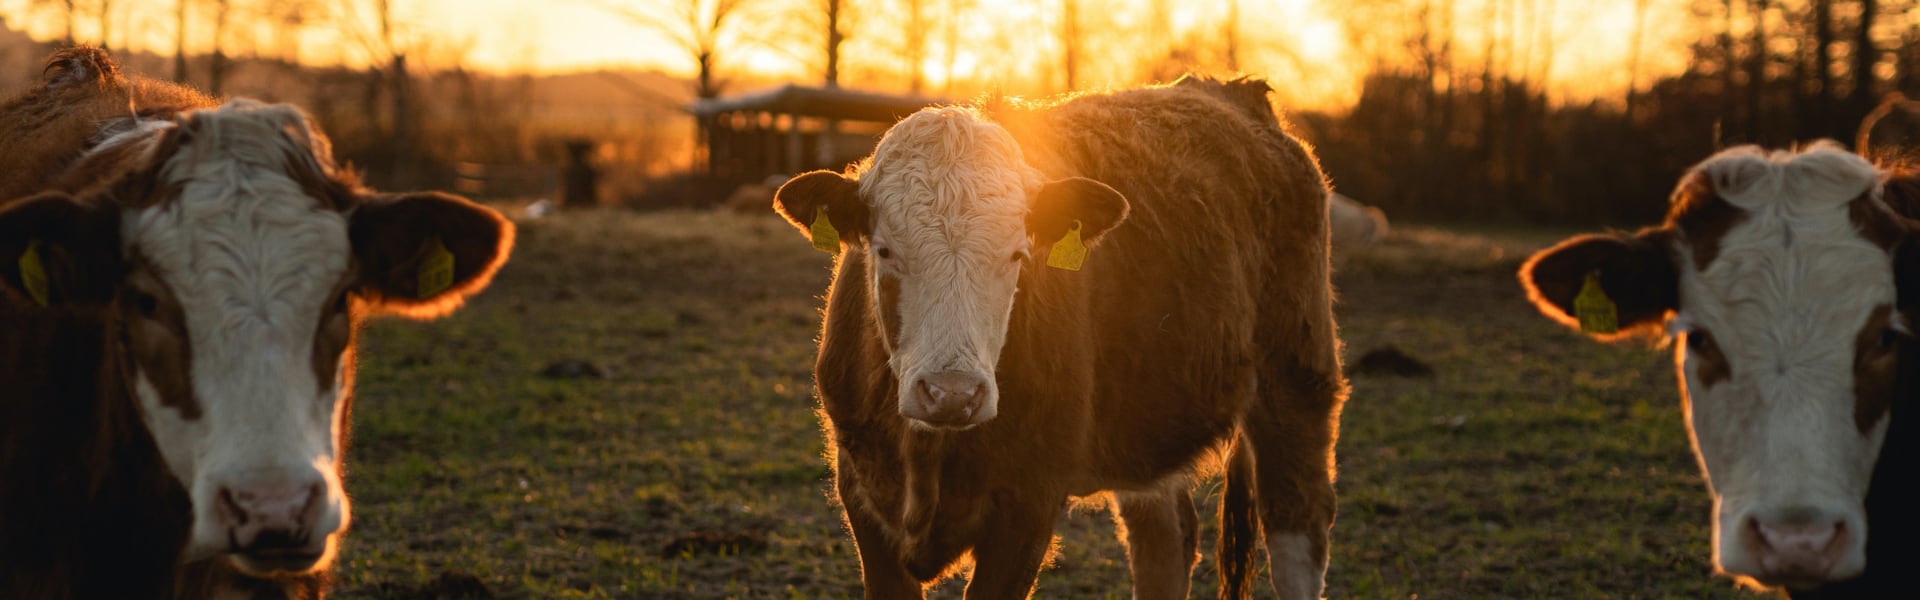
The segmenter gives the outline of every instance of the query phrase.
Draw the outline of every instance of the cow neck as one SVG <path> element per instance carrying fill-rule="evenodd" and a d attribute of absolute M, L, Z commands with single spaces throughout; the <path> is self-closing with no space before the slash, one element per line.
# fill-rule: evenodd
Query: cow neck
<path fill-rule="evenodd" d="M 0 487 L 0 579 L 32 590 L 69 589 L 80 596 L 153 597 L 168 585 L 191 522 L 189 499 L 158 456 L 158 450 L 139 417 L 137 404 L 119 380 L 126 376 L 116 339 L 119 327 L 106 308 L 17 310 L 0 306 L 0 321 L 8 335 L 20 336 L 7 347 L 9 364 L 6 385 L 31 388 L 24 394 L 9 394 L 4 412 L 17 420 L 13 427 L 0 426 L 0 472 L 6 476 Z M 78 522 L 52 517 L 77 514 L 92 515 Z M 20 589 L 0 585 L 0 597 Z"/>

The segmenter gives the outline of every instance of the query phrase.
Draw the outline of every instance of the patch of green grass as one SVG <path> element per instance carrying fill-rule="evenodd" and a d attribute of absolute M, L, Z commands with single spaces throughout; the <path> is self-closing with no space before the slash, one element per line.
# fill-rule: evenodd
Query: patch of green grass
<path fill-rule="evenodd" d="M 469 573 L 506 598 L 856 598 L 860 591 L 857 554 L 831 499 L 810 375 L 830 260 L 770 214 L 570 212 L 525 224 L 513 259 L 490 289 L 453 317 L 432 323 L 379 320 L 364 331 L 348 474 L 355 519 L 337 571 L 340 597 L 411 597 L 445 572 Z M 1709 575 L 1708 498 L 1688 450 L 1667 353 L 1646 346 L 1593 344 L 1532 314 L 1512 277 L 1519 260 L 1552 237 L 1399 226 L 1385 243 L 1356 257 L 1337 278 L 1348 360 L 1389 343 L 1434 367 L 1433 379 L 1355 376 L 1339 448 L 1341 498 L 1327 594 L 1353 598 L 1755 598 Z M 1060 553 L 1039 579 L 1038 598 L 1128 598 L 1126 557 L 1105 509 L 1082 506 L 1060 520 Z M 1206 528 L 1194 594 L 1213 596 L 1212 528 L 1218 481 L 1205 481 L 1196 490 Z M 541 370 L 563 359 L 585 361 L 605 371 L 605 378 L 548 379 Z M 957 598 L 964 582 L 949 581 L 931 595 Z"/>

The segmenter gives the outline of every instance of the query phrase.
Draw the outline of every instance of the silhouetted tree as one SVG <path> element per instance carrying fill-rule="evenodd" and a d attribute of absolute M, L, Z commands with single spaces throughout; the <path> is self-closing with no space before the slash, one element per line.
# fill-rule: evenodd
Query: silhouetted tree
<path fill-rule="evenodd" d="M 714 98 L 720 95 L 723 83 L 719 81 L 716 71 L 722 40 L 731 30 L 739 16 L 753 0 L 646 0 L 636 1 L 602 0 L 602 6 L 632 22 L 654 30 L 664 35 L 694 63 L 697 70 L 694 94 L 700 98 Z"/>

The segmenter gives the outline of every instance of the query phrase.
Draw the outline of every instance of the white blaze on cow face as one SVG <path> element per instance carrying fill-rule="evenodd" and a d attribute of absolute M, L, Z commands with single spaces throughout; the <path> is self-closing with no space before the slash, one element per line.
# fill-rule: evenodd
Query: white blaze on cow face
<path fill-rule="evenodd" d="M 1045 183 L 1040 174 L 1025 163 L 1013 136 L 972 109 L 953 107 L 921 111 L 896 124 L 880 143 L 859 183 L 860 196 L 871 206 L 870 284 L 890 354 L 889 364 L 899 382 L 899 411 L 917 426 L 964 428 L 984 423 L 997 413 L 996 363 L 1007 336 L 1008 323 L 1022 269 L 1031 253 L 1027 230 L 1028 198 Z"/>
<path fill-rule="evenodd" d="M 1864 569 L 1867 526 L 1862 502 L 1889 419 L 1856 415 L 1859 394 L 1886 391 L 1888 385 L 1855 379 L 1860 361 L 1883 360 L 1900 325 L 1890 310 L 1896 300 L 1890 252 L 1864 236 L 1850 215 L 1851 201 L 1876 192 L 1879 173 L 1863 159 L 1827 145 L 1799 154 L 1763 154 L 1751 149 L 1727 151 L 1699 166 L 1717 196 L 1738 209 L 1732 225 L 1699 257 L 1700 242 L 1674 244 L 1679 306 L 1671 328 L 1682 333 L 1676 352 L 1693 443 L 1714 497 L 1716 560 L 1722 571 L 1771 585 L 1804 584 L 1850 577 Z"/>
<path fill-rule="evenodd" d="M 303 183 L 298 173 L 330 172 L 325 144 L 296 109 L 237 101 L 219 109 L 194 112 L 182 127 L 180 145 L 158 171 L 157 183 L 172 199 L 124 211 L 122 221 L 123 250 L 136 267 L 130 281 L 135 309 L 129 327 L 137 357 L 149 346 L 161 347 L 135 363 L 135 387 L 145 419 L 169 467 L 191 493 L 195 516 L 187 553 L 192 558 L 232 552 L 237 566 L 252 572 L 301 571 L 328 563 L 349 514 L 338 471 L 345 406 L 343 340 L 350 334 L 343 296 L 351 267 L 347 217 Z M 184 350 L 184 360 L 164 358 L 170 347 Z"/>

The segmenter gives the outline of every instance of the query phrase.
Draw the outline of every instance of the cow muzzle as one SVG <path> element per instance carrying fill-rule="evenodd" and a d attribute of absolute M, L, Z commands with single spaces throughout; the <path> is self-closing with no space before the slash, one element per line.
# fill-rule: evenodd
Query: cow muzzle
<path fill-rule="evenodd" d="M 314 469 L 305 467 L 304 471 L 266 472 L 231 479 L 216 486 L 213 511 L 215 529 L 225 537 L 226 551 L 237 570 L 257 576 L 304 573 L 325 566 L 332 552 L 335 534 L 344 525 L 345 501 L 342 495 L 330 493 L 327 479 Z"/>
<path fill-rule="evenodd" d="M 924 425 L 938 429 L 965 429 L 990 421 L 997 413 L 997 400 L 993 382 L 985 376 L 965 371 L 943 371 L 918 377 L 913 380 L 900 405 L 900 415 Z"/>
<path fill-rule="evenodd" d="M 1738 518 L 1739 528 L 1730 542 L 1736 545 L 1736 552 L 1722 552 L 1722 567 L 1729 573 L 1751 577 L 1764 585 L 1804 588 L 1857 576 L 1865 568 L 1865 521 L 1843 511 L 1824 510 L 1805 506 L 1796 506 L 1777 510 L 1756 510 Z"/>

